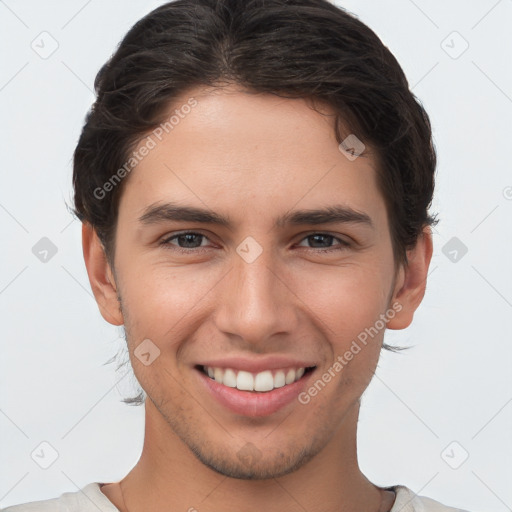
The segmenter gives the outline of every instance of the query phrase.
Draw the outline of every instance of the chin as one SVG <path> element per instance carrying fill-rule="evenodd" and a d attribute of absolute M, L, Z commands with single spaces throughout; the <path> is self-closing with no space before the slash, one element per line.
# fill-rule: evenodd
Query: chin
<path fill-rule="evenodd" d="M 268 455 L 262 453 L 250 442 L 234 453 L 208 453 L 207 447 L 189 447 L 200 462 L 214 471 L 226 477 L 244 480 L 264 480 L 278 478 L 293 472 L 300 468 L 315 456 L 318 450 L 314 450 L 313 447 L 292 450 L 286 452 L 269 449 Z"/>

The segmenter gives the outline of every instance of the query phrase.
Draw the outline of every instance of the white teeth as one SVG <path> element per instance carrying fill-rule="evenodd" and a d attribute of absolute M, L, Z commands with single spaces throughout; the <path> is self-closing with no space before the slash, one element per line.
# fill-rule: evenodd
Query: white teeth
<path fill-rule="evenodd" d="M 219 368 L 215 368 L 214 371 L 214 378 L 218 383 L 222 384 L 223 382 L 223 370 Z"/>
<path fill-rule="evenodd" d="M 250 391 L 254 391 L 254 378 L 252 374 L 248 372 L 244 371 L 239 371 L 237 377 L 237 389 L 241 390 Z"/>
<path fill-rule="evenodd" d="M 296 373 L 294 369 L 290 369 L 287 373 L 285 378 L 285 382 L 286 384 L 290 384 L 294 382 L 295 381 Z"/>
<path fill-rule="evenodd" d="M 270 370 L 266 370 L 255 374 L 245 371 L 237 371 L 230 368 L 225 369 L 212 367 L 203 367 L 208 376 L 217 382 L 231 388 L 236 388 L 243 391 L 248 391 L 265 392 L 291 384 L 301 378 L 305 372 L 305 367 L 294 369 L 282 370 L 278 370 L 274 373 Z"/>
<path fill-rule="evenodd" d="M 224 373 L 223 379 L 222 383 L 226 386 L 234 388 L 237 386 L 237 377 L 235 373 L 232 369 L 226 369 Z"/>
<path fill-rule="evenodd" d="M 285 376 L 284 371 L 280 370 L 278 371 L 277 371 L 274 377 L 274 387 L 277 388 L 282 387 L 286 384 L 285 381 Z"/>
<path fill-rule="evenodd" d="M 257 374 L 254 380 L 254 390 L 260 392 L 269 391 L 274 388 L 274 380 L 271 371 L 265 371 Z"/>

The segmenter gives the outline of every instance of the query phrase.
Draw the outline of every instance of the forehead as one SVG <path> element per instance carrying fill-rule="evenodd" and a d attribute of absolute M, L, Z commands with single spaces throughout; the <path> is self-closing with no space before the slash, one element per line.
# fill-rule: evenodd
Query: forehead
<path fill-rule="evenodd" d="M 197 88 L 189 90 L 174 102 L 167 114 L 166 121 L 143 138 L 136 151 L 146 146 L 151 147 L 140 160 L 130 175 L 121 199 L 120 213 L 124 203 L 134 215 L 139 214 L 152 203 L 170 201 L 206 207 L 230 217 L 238 210 L 247 216 L 271 219 L 272 212 L 282 214 L 296 205 L 302 208 L 315 208 L 323 204 L 343 203 L 356 210 L 366 210 L 371 215 L 378 215 L 385 205 L 377 187 L 375 164 L 371 154 L 349 159 L 339 148 L 334 129 L 334 114 L 325 109 L 319 114 L 306 100 L 284 98 L 269 94 L 257 94 L 232 86 L 222 88 Z"/>

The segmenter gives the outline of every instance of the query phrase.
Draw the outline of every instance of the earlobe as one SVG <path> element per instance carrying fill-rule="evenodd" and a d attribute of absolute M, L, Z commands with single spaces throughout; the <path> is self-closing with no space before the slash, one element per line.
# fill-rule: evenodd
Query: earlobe
<path fill-rule="evenodd" d="M 90 284 L 97 303 L 103 318 L 108 322 L 114 325 L 123 325 L 124 322 L 120 308 L 115 280 L 101 243 L 94 228 L 88 223 L 82 223 L 82 239 L 83 253 Z"/>
<path fill-rule="evenodd" d="M 407 253 L 408 264 L 400 269 L 400 275 L 390 304 L 399 303 L 401 308 L 394 318 L 389 320 L 387 324 L 387 329 L 403 329 L 407 327 L 411 324 L 415 312 L 424 297 L 428 272 L 433 250 L 432 237 L 430 227 L 426 227 L 417 242 L 414 248 L 410 249 Z"/>

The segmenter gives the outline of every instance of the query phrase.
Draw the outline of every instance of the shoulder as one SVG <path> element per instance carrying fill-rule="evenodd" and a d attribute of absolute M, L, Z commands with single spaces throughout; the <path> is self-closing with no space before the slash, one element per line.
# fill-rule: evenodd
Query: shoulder
<path fill-rule="evenodd" d="M 119 512 L 117 509 L 100 490 L 100 484 L 97 482 L 93 482 L 74 492 L 67 492 L 60 495 L 59 497 L 51 499 L 10 506 L 0 511 L 1 512 Z"/>
<path fill-rule="evenodd" d="M 419 496 L 410 489 L 405 486 L 397 485 L 390 488 L 396 492 L 396 498 L 393 506 L 390 512 L 468 512 L 468 511 L 453 507 L 447 506 L 433 499 L 423 496 Z"/>

